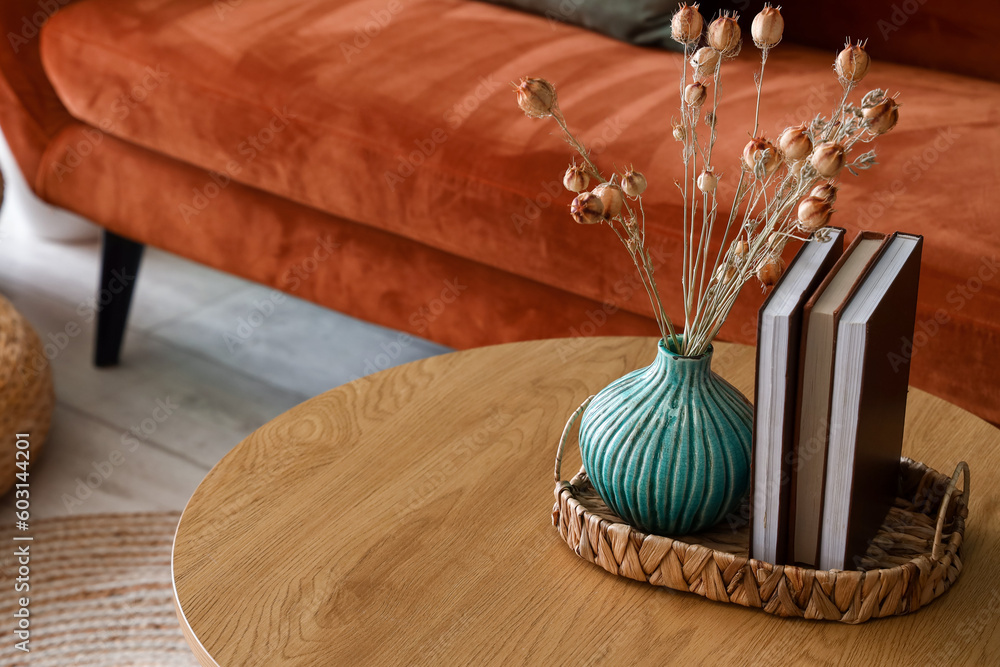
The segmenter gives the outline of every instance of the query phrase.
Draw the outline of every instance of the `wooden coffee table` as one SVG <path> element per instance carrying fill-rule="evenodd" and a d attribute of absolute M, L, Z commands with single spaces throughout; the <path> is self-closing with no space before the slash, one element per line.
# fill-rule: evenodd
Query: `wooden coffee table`
<path fill-rule="evenodd" d="M 618 376 L 653 360 L 652 339 L 597 338 L 532 342 L 478 349 L 419 361 L 364 378 L 314 398 L 260 428 L 225 457 L 196 490 L 181 519 L 174 546 L 173 569 L 178 614 L 189 642 L 202 665 L 398 665 L 543 664 L 603 665 L 728 663 L 993 664 L 1000 651 L 1000 587 L 992 565 L 1000 548 L 997 511 L 1000 486 L 1000 431 L 966 412 L 916 389 L 910 393 L 904 454 L 950 474 L 958 460 L 967 459 L 972 471 L 971 505 L 964 554 L 966 568 L 951 592 L 911 616 L 874 620 L 859 626 L 776 618 L 762 612 L 615 577 L 573 555 L 551 525 L 553 452 L 566 418 L 584 398 Z M 713 368 L 746 393 L 752 390 L 754 355 L 750 347 L 718 344 Z M 564 462 L 567 471 L 580 465 L 575 451 Z"/>

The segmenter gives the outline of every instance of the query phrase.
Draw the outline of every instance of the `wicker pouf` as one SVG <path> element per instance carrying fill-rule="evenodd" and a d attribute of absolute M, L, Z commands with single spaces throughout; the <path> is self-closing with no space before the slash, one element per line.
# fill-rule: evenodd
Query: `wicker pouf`
<path fill-rule="evenodd" d="M 29 434 L 28 464 L 34 462 L 38 456 L 49 429 L 54 402 L 51 368 L 38 335 L 6 299 L 0 296 L 0 495 L 6 493 L 15 482 L 15 475 L 23 470 L 18 466 L 16 434 L 24 433 Z M 21 453 L 21 462 L 26 457 Z"/>
<path fill-rule="evenodd" d="M 16 649 L 16 637 L 8 630 L 0 646 L 0 665 L 23 667 L 197 667 L 197 662 L 185 641 L 174 609 L 171 574 L 171 545 L 180 513 L 86 515 L 34 521 L 31 525 L 29 618 L 30 654 Z M 19 567 L 12 545 L 26 544 L 12 541 L 13 529 L 2 524 L 0 531 L 5 553 L 0 554 L 0 581 L 13 582 Z M 20 605 L 11 585 L 0 597 L 0 613 L 9 629 Z"/>

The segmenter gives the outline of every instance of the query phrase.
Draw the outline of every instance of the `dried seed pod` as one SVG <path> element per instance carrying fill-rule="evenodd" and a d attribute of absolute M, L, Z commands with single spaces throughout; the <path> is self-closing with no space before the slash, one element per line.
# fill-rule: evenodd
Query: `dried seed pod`
<path fill-rule="evenodd" d="M 800 202 L 797 210 L 798 218 L 801 227 L 806 230 L 812 232 L 826 226 L 833 211 L 832 207 L 826 199 L 815 196 L 808 196 Z"/>
<path fill-rule="evenodd" d="M 867 73 L 870 65 L 870 59 L 861 41 L 856 44 L 847 44 L 838 54 L 835 61 L 835 69 L 840 79 L 844 82 L 853 84 L 862 80 Z"/>
<path fill-rule="evenodd" d="M 603 204 L 605 217 L 614 218 L 620 214 L 623 204 L 623 193 L 621 188 L 617 185 L 613 183 L 601 183 L 594 188 L 592 192 L 600 198 Z"/>
<path fill-rule="evenodd" d="M 751 27 L 751 35 L 756 46 L 761 49 L 773 47 L 779 43 L 783 35 L 784 22 L 779 9 L 766 4 L 764 8 L 754 17 Z"/>
<path fill-rule="evenodd" d="M 671 35 L 674 40 L 684 44 L 696 44 L 700 39 L 703 28 L 703 18 L 699 11 L 699 6 L 697 3 L 690 6 L 683 3 L 671 19 Z"/>
<path fill-rule="evenodd" d="M 766 286 L 772 286 L 779 280 L 785 269 L 785 262 L 778 256 L 773 256 L 766 259 L 761 265 L 757 272 L 758 279 Z"/>
<path fill-rule="evenodd" d="M 527 116 L 531 117 L 540 118 L 552 115 L 557 102 L 555 87 L 545 79 L 537 78 L 522 78 L 515 87 L 518 104 Z"/>
<path fill-rule="evenodd" d="M 712 75 L 715 71 L 720 58 L 720 53 L 711 47 L 702 47 L 696 51 L 690 60 L 690 64 L 694 68 L 696 76 L 703 77 Z"/>
<path fill-rule="evenodd" d="M 707 89 L 705 85 L 698 82 L 687 85 L 684 91 L 685 102 L 692 107 L 700 107 L 705 101 L 707 97 Z"/>
<path fill-rule="evenodd" d="M 841 170 L 845 164 L 846 158 L 844 148 L 839 144 L 832 142 L 825 142 L 816 146 L 810 159 L 810 163 L 822 177 L 827 178 L 835 177 Z"/>
<path fill-rule="evenodd" d="M 815 186 L 810 193 L 810 196 L 820 198 L 832 205 L 836 200 L 838 190 L 837 186 L 828 182 Z"/>
<path fill-rule="evenodd" d="M 684 127 L 678 123 L 673 126 L 672 134 L 673 138 L 677 141 L 684 141 L 686 138 L 686 131 Z"/>
<path fill-rule="evenodd" d="M 714 193 L 717 187 L 718 182 L 718 178 L 713 171 L 711 167 L 702 171 L 697 180 L 697 186 L 701 192 L 708 194 Z"/>
<path fill-rule="evenodd" d="M 812 142 L 804 125 L 796 127 L 787 127 L 778 138 L 778 146 L 787 161 L 792 161 L 799 160 L 809 155 L 812 151 Z"/>
<path fill-rule="evenodd" d="M 758 161 L 762 162 L 765 177 L 772 174 L 781 166 L 781 157 L 773 145 L 761 136 L 748 142 L 745 147 L 743 153 L 743 160 L 752 173 L 754 172 Z"/>
<path fill-rule="evenodd" d="M 705 114 L 704 121 L 706 125 L 710 128 L 714 129 L 716 124 L 717 118 L 715 112 L 709 112 Z"/>
<path fill-rule="evenodd" d="M 749 251 L 749 246 L 747 241 L 741 239 L 733 242 L 731 246 L 733 255 L 734 258 L 739 261 L 746 257 Z"/>
<path fill-rule="evenodd" d="M 743 160 L 747 167 L 748 167 L 752 170 L 755 163 L 758 152 L 765 143 L 763 139 L 751 139 L 745 146 L 743 153 Z"/>
<path fill-rule="evenodd" d="M 739 53 L 741 42 L 741 31 L 735 16 L 723 15 L 713 20 L 708 29 L 708 41 L 711 47 L 726 57 L 733 57 Z"/>
<path fill-rule="evenodd" d="M 635 198 L 640 196 L 647 189 L 647 181 L 643 174 L 630 168 L 621 176 L 621 187 L 624 193 L 630 197 Z"/>
<path fill-rule="evenodd" d="M 717 269 L 714 275 L 715 281 L 719 283 L 729 283 L 735 278 L 737 273 L 735 267 L 730 265 L 722 264 Z"/>
<path fill-rule="evenodd" d="M 574 220 L 580 224 L 596 224 L 602 222 L 604 218 L 604 204 L 599 196 L 591 192 L 585 192 L 578 195 L 573 201 L 571 205 L 571 214 Z"/>
<path fill-rule="evenodd" d="M 563 182 L 566 189 L 572 192 L 581 192 L 587 189 L 589 185 L 590 178 L 584 167 L 580 165 L 573 164 L 568 167 L 564 175 Z"/>
<path fill-rule="evenodd" d="M 863 109 L 862 113 L 866 127 L 870 131 L 875 134 L 883 134 L 894 128 L 898 121 L 898 110 L 899 106 L 893 98 L 885 98 L 884 100 L 872 107 Z"/>

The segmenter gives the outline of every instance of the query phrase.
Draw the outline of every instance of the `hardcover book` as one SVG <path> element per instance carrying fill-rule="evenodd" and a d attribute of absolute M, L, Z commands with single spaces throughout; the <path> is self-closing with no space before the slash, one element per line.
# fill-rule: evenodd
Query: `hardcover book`
<path fill-rule="evenodd" d="M 790 490 L 790 468 L 798 374 L 798 361 L 803 307 L 842 253 L 844 229 L 828 228 L 828 238 L 823 241 L 812 239 L 803 245 L 759 311 L 757 357 L 750 508 L 750 553 L 753 558 L 774 563 L 784 562 L 787 551 L 787 530 Z"/>
<path fill-rule="evenodd" d="M 854 569 L 891 508 L 897 491 L 909 375 L 909 356 L 899 354 L 902 345 L 913 336 L 923 237 L 899 233 L 892 236 L 845 306 L 837 326 L 836 359 L 833 370 L 830 420 L 818 566 L 823 569 Z"/>
<path fill-rule="evenodd" d="M 834 366 L 838 324 L 844 308 L 862 281 L 863 277 L 885 246 L 887 235 L 875 232 L 860 232 L 806 304 L 803 311 L 802 340 L 800 348 L 798 393 L 791 484 L 791 515 L 789 519 L 789 537 L 790 561 L 815 567 L 817 563 L 822 512 L 822 497 L 830 419 L 831 386 Z"/>

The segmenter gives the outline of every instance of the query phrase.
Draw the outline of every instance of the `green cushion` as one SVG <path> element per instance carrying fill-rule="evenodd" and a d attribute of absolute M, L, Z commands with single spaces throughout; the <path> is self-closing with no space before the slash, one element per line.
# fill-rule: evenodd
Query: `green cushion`
<path fill-rule="evenodd" d="M 551 20 L 573 24 L 602 33 L 611 37 L 638 45 L 681 50 L 681 46 L 670 37 L 670 19 L 681 3 L 677 0 L 483 0 L 489 2 L 539 14 Z"/>

